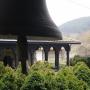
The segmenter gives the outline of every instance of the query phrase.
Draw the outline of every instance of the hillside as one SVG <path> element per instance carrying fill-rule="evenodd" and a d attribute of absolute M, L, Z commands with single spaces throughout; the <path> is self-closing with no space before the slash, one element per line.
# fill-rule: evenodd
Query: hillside
<path fill-rule="evenodd" d="M 82 45 L 78 47 L 78 49 L 77 53 L 81 55 L 82 56 L 90 56 L 90 30 L 87 31 L 82 33 L 77 37 L 82 43 Z"/>
<path fill-rule="evenodd" d="M 90 17 L 83 17 L 81 18 L 80 18 L 67 22 L 60 26 L 59 27 L 60 31 L 64 34 L 78 34 L 88 30 L 90 30 Z"/>
<path fill-rule="evenodd" d="M 73 56 L 77 54 L 81 55 L 82 56 L 90 56 L 90 17 L 83 17 L 85 18 L 81 18 L 74 20 L 70 21 L 60 26 L 59 28 L 63 35 L 63 39 L 66 40 L 77 40 L 81 41 L 82 44 L 80 45 L 73 45 L 72 48 L 71 56 Z"/>

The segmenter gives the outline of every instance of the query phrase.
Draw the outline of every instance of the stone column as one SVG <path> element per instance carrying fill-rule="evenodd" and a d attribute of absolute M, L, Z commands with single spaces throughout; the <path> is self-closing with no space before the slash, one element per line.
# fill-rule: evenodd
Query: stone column
<path fill-rule="evenodd" d="M 21 60 L 22 72 L 23 74 L 27 74 L 28 73 L 28 69 L 27 68 L 26 62 L 28 58 L 28 45 L 26 36 L 23 35 L 19 35 L 17 41 L 17 45 L 19 57 L 20 62 Z"/>
<path fill-rule="evenodd" d="M 15 51 L 15 67 L 17 68 L 19 63 L 18 58 L 16 47 L 14 53 Z"/>
<path fill-rule="evenodd" d="M 30 58 L 31 56 L 31 65 L 35 64 L 34 63 L 34 51 L 31 51 L 30 56 L 31 54 Z"/>
<path fill-rule="evenodd" d="M 48 61 L 48 53 L 50 49 L 48 46 L 46 47 L 44 47 L 45 59 L 45 61 Z"/>
<path fill-rule="evenodd" d="M 48 61 L 48 51 L 47 50 L 43 51 L 45 52 L 45 61 Z"/>
<path fill-rule="evenodd" d="M 55 69 L 59 70 L 59 56 L 60 50 L 61 48 L 56 46 L 55 48 L 54 46 L 55 54 Z"/>
<path fill-rule="evenodd" d="M 70 62 L 69 55 L 69 51 L 66 51 L 67 55 L 67 65 L 70 66 Z"/>
<path fill-rule="evenodd" d="M 67 59 L 66 64 L 68 66 L 70 66 L 70 58 L 69 57 L 70 53 L 70 49 L 71 49 L 70 45 L 66 45 L 65 47 Z"/>
<path fill-rule="evenodd" d="M 17 68 L 17 64 L 16 55 L 16 47 L 12 47 L 12 52 L 11 56 L 12 60 L 12 68 Z"/>

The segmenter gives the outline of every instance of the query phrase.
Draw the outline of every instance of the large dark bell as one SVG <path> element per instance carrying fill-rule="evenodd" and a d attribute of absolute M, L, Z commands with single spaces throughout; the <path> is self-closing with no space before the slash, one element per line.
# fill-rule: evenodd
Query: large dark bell
<path fill-rule="evenodd" d="M 46 6 L 46 1 L 44 0 L 0 0 L 0 34 L 4 34 L 4 35 L 8 34 L 15 35 L 19 35 L 21 34 L 29 36 L 34 36 L 38 37 L 36 36 L 43 37 L 41 36 L 45 37 L 58 39 L 62 39 L 62 37 L 60 31 L 58 29 L 52 21 L 48 14 L 48 12 Z"/>

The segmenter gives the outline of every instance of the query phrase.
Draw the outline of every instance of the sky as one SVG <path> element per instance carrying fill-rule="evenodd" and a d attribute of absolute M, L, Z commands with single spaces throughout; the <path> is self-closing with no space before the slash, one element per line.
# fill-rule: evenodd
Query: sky
<path fill-rule="evenodd" d="M 49 13 L 52 19 L 55 23 L 57 26 L 61 25 L 71 20 L 77 19 L 81 17 L 85 17 L 90 16 L 90 0 L 46 0 L 47 5 Z"/>

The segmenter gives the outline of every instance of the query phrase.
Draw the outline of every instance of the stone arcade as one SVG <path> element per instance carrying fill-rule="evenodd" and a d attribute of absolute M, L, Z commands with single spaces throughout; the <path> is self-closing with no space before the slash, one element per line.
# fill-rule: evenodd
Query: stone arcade
<path fill-rule="evenodd" d="M 59 69 L 59 54 L 62 46 L 63 48 L 64 46 L 66 53 L 67 57 L 67 61 L 66 65 L 68 65 L 69 67 L 70 63 L 69 54 L 71 49 L 71 45 L 74 44 L 80 44 L 80 42 L 78 41 L 70 41 L 58 40 L 52 41 L 54 40 L 50 41 L 48 41 L 42 40 L 44 41 L 40 40 L 28 40 L 28 53 L 30 64 L 33 65 L 34 63 L 34 53 L 39 47 L 43 47 L 44 51 L 45 59 L 45 61 L 48 61 L 48 53 L 50 49 L 50 47 L 53 47 L 55 52 L 55 68 L 58 69 Z M 16 40 L 0 40 L 0 50 L 1 50 L 8 47 L 10 48 L 15 52 L 16 56 L 15 65 L 17 66 L 18 61 L 16 60 L 18 59 L 17 56 L 18 56 L 16 52 Z"/>

